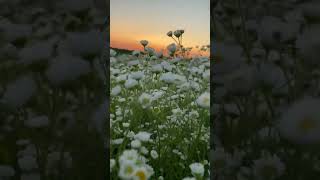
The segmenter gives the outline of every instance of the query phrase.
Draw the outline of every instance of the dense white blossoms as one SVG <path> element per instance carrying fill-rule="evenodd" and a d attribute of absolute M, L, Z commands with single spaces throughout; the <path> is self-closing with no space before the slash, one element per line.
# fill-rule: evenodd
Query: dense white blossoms
<path fill-rule="evenodd" d="M 210 106 L 210 93 L 206 92 L 202 94 L 197 98 L 197 99 L 196 101 L 198 105 L 205 108 L 209 108 Z"/>
<path fill-rule="evenodd" d="M 111 94 L 112 96 L 116 96 L 121 92 L 121 88 L 119 85 L 117 86 L 113 88 L 112 87 Z"/>
<path fill-rule="evenodd" d="M 152 56 L 156 54 L 156 53 L 155 49 L 154 49 L 150 47 L 146 47 L 145 49 L 150 56 Z"/>
<path fill-rule="evenodd" d="M 47 116 L 38 116 L 27 120 L 25 123 L 26 126 L 29 127 L 39 128 L 40 127 L 44 127 L 48 126 L 49 122 L 49 120 Z"/>
<path fill-rule="evenodd" d="M 123 153 L 120 157 L 119 161 L 120 167 L 118 174 L 118 176 L 122 179 L 131 179 L 146 180 L 150 178 L 154 173 L 154 171 L 152 167 L 147 164 L 143 161 L 144 157 L 141 155 L 135 150 L 127 150 L 123 152 Z"/>
<path fill-rule="evenodd" d="M 168 83 L 173 83 L 179 85 L 180 85 L 186 82 L 187 81 L 185 76 L 184 76 L 177 74 L 173 74 L 172 72 L 169 72 L 162 74 L 160 78 L 160 80 L 165 82 Z"/>
<path fill-rule="evenodd" d="M 139 84 L 137 80 L 129 78 L 130 79 L 127 79 L 125 83 L 125 87 L 129 89 L 134 87 L 138 85 Z"/>
<path fill-rule="evenodd" d="M 162 64 L 155 64 L 157 65 L 153 65 L 151 71 L 154 72 L 161 72 L 163 69 L 161 65 Z"/>
<path fill-rule="evenodd" d="M 111 170 L 112 178 L 117 179 L 135 179 L 139 180 L 156 179 L 170 179 L 172 174 L 178 173 L 177 179 L 182 179 L 188 176 L 193 175 L 192 179 L 207 179 L 209 176 L 207 163 L 190 165 L 185 162 L 206 162 L 208 148 L 207 144 L 210 136 L 208 123 L 209 119 L 209 93 L 202 95 L 200 94 L 209 90 L 209 80 L 210 75 L 208 58 L 201 57 L 188 60 L 180 57 L 178 53 L 172 58 L 168 58 L 163 55 L 154 54 L 151 48 L 147 47 L 148 43 L 142 43 L 146 46 L 143 53 L 133 52 L 130 54 L 118 54 L 110 69 L 111 91 L 112 98 L 111 99 L 110 126 L 112 127 L 111 140 L 111 147 L 119 150 L 113 151 L 110 157 L 117 161 Z M 187 174 L 179 173 L 181 168 L 185 169 L 190 168 Z M 195 143 L 200 145 L 190 149 L 185 147 Z M 161 166 L 158 162 L 169 163 L 170 167 Z M 177 163 L 170 162 L 173 157 Z M 176 44 L 171 46 L 177 48 Z M 190 73 L 192 69 L 196 72 Z"/>
<path fill-rule="evenodd" d="M 136 71 L 138 72 L 134 72 L 130 73 L 129 77 L 133 79 L 139 80 L 143 78 L 144 76 L 144 72 L 142 71 Z"/>
<path fill-rule="evenodd" d="M 136 139 L 136 140 L 131 141 L 131 147 L 134 148 L 140 148 L 141 146 L 141 141 Z"/>
<path fill-rule="evenodd" d="M 14 107 L 18 107 L 22 106 L 27 103 L 36 92 L 37 90 L 37 86 L 35 81 L 32 76 L 28 75 L 29 76 L 25 76 L 17 78 L 15 81 L 9 83 L 4 93 L 2 101 L 10 106 Z"/>
<path fill-rule="evenodd" d="M 264 153 L 260 159 L 256 160 L 254 160 L 254 165 L 253 170 L 255 178 L 261 180 L 268 178 L 266 179 L 275 179 L 279 177 L 284 173 L 285 167 L 285 166 L 279 158 L 275 155 L 272 156 L 268 153 Z"/>
<path fill-rule="evenodd" d="M 116 52 L 115 50 L 111 49 L 110 50 L 110 55 L 111 57 L 115 57 L 117 53 Z"/>
<path fill-rule="evenodd" d="M 151 134 L 147 132 L 142 132 L 144 131 L 140 132 L 135 135 L 134 134 L 134 138 L 143 142 L 146 142 L 150 140 L 150 138 Z"/>
<path fill-rule="evenodd" d="M 141 52 L 137 50 L 134 50 L 132 53 L 132 55 L 138 57 L 139 56 Z"/>
<path fill-rule="evenodd" d="M 53 43 L 51 42 L 46 41 L 42 41 L 32 44 L 28 45 L 22 49 L 19 53 L 20 62 L 24 64 L 30 64 L 34 63 L 38 61 L 47 61 L 51 56 L 53 49 Z"/>
<path fill-rule="evenodd" d="M 61 55 L 51 61 L 49 67 L 46 72 L 46 75 L 51 83 L 55 85 L 61 85 L 66 82 L 69 81 L 78 79 L 79 77 L 88 73 L 91 71 L 90 63 L 81 58 L 73 56 L 67 55 Z"/>

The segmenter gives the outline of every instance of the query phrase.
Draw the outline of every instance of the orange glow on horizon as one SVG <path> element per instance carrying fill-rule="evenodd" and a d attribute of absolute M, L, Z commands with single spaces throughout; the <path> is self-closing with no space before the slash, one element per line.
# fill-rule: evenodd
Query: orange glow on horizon
<path fill-rule="evenodd" d="M 168 44 L 175 43 L 175 42 L 171 37 L 167 36 L 167 32 L 179 29 L 184 29 L 185 31 L 182 38 L 182 43 L 184 47 L 194 47 L 190 53 L 192 55 L 200 55 L 199 50 L 196 46 L 209 45 L 210 43 L 210 1 L 208 0 L 191 1 L 187 3 L 181 4 L 184 0 L 157 0 L 152 2 L 145 0 L 120 0 L 110 0 L 110 47 L 122 49 L 135 50 L 143 50 L 143 47 L 140 43 L 141 40 L 146 40 L 150 43 L 147 45 L 158 51 L 162 51 L 166 54 Z M 210 52 L 200 52 L 204 56 L 209 56 Z M 185 8 L 181 8 L 182 5 Z"/>

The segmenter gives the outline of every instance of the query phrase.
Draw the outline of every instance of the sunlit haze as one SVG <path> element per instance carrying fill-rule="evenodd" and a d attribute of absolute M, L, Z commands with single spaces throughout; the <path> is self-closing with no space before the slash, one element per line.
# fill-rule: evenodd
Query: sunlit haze
<path fill-rule="evenodd" d="M 166 35 L 169 30 L 173 31 L 177 29 L 184 29 L 183 42 L 184 47 L 193 47 L 192 54 L 197 54 L 198 50 L 194 46 L 208 45 L 210 42 L 210 0 L 110 0 L 110 47 L 133 50 L 142 50 L 143 48 L 139 42 L 144 39 L 149 41 L 149 45 L 158 51 L 166 49 L 167 45 L 174 42 L 173 39 Z M 206 53 L 202 55 L 209 55 Z"/>

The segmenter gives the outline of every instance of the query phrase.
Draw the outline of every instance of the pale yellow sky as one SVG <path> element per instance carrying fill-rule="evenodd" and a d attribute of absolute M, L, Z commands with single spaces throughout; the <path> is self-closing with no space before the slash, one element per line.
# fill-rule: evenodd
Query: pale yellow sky
<path fill-rule="evenodd" d="M 110 0 L 110 45 L 115 48 L 130 49 L 138 49 L 142 50 L 142 47 L 139 42 L 144 39 L 149 41 L 149 45 L 157 50 L 165 49 L 167 45 L 175 41 L 166 35 L 167 32 L 171 30 L 173 31 L 177 29 L 184 29 L 183 42 L 184 47 L 193 47 L 197 45 L 206 45 L 210 44 L 210 0 Z"/>

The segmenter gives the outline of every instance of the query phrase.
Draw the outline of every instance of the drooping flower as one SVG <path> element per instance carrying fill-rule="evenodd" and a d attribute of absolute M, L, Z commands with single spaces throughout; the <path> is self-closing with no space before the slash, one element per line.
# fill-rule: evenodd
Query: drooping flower
<path fill-rule="evenodd" d="M 178 39 L 182 34 L 180 30 L 176 30 L 175 32 L 174 30 L 174 34 Z"/>
<path fill-rule="evenodd" d="M 167 36 L 172 37 L 173 33 L 174 32 L 170 31 L 167 33 Z"/>

